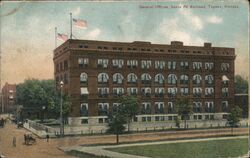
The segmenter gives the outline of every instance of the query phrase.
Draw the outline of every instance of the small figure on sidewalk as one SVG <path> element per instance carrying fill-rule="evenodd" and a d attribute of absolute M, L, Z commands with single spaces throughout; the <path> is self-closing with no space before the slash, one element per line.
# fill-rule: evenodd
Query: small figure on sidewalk
<path fill-rule="evenodd" d="M 16 147 L 16 137 L 14 135 L 12 143 L 13 147 Z"/>
<path fill-rule="evenodd" d="M 46 137 L 47 142 L 49 142 L 49 134 L 47 134 Z"/>

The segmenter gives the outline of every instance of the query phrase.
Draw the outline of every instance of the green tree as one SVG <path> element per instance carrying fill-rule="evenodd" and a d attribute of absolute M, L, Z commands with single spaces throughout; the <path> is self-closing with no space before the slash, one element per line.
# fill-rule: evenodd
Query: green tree
<path fill-rule="evenodd" d="M 248 81 L 241 76 L 240 75 L 236 75 L 235 78 L 235 93 L 238 94 L 248 94 Z"/>
<path fill-rule="evenodd" d="M 129 133 L 130 129 L 130 124 L 132 120 L 137 113 L 138 111 L 138 107 L 137 98 L 133 96 L 132 96 L 128 95 L 130 96 L 125 96 L 121 97 L 119 102 L 120 102 L 122 106 L 120 107 L 122 108 L 121 111 L 124 116 L 126 119 L 128 130 Z"/>
<path fill-rule="evenodd" d="M 232 133 L 233 133 L 233 129 L 234 127 L 238 127 L 240 120 L 240 119 L 242 116 L 242 112 L 243 110 L 239 107 L 237 106 L 233 108 L 227 118 L 227 122 L 231 128 Z"/>
<path fill-rule="evenodd" d="M 126 129 L 124 125 L 126 124 L 126 119 L 122 113 L 122 111 L 121 106 L 118 106 L 116 111 L 109 115 L 108 132 L 111 133 L 115 134 L 116 136 L 116 143 L 119 144 L 119 136 L 120 134 L 124 133 L 125 129 Z"/>
<path fill-rule="evenodd" d="M 27 79 L 22 83 L 18 84 L 16 89 L 17 100 L 17 104 L 22 105 L 24 110 L 25 109 L 39 109 L 41 110 L 43 106 L 45 106 L 47 111 L 55 116 L 59 117 L 60 107 L 60 93 L 56 89 L 54 80 L 43 80 L 31 79 Z M 63 113 L 66 117 L 69 112 L 71 103 L 70 105 L 69 97 L 65 95 L 63 95 Z"/>
<path fill-rule="evenodd" d="M 177 116 L 177 118 L 175 120 L 176 127 L 180 128 L 180 126 L 181 120 L 179 116 Z"/>
<path fill-rule="evenodd" d="M 187 127 L 187 123 L 186 125 L 187 119 L 190 115 L 191 114 L 193 113 L 193 109 L 191 104 L 189 103 L 189 99 L 186 97 L 182 96 L 182 97 L 177 99 L 176 104 L 176 105 L 175 109 L 179 116 L 180 115 L 183 119 L 184 117 L 184 126 L 185 130 Z"/>

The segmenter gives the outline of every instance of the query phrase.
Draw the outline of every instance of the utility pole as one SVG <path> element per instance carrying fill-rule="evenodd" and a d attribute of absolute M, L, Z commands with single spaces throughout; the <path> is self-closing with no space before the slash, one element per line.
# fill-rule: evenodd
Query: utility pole
<path fill-rule="evenodd" d="M 1 105 L 2 109 L 1 107 L 2 114 L 4 111 L 3 97 L 2 90 L 2 61 L 1 63 L 2 59 L 2 52 L 0 49 L 0 93 L 1 101 Z"/>

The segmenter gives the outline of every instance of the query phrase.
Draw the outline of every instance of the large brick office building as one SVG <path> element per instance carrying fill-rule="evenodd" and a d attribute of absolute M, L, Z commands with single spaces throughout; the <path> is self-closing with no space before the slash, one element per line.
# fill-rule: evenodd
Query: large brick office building
<path fill-rule="evenodd" d="M 112 111 L 113 107 L 117 106 L 119 96 L 129 94 L 138 97 L 139 107 L 138 116 L 133 120 L 136 122 L 143 122 L 172 121 L 176 116 L 174 109 L 176 99 L 184 95 L 189 97 L 192 104 L 194 113 L 189 120 L 217 120 L 222 118 L 234 104 L 234 72 L 235 48 L 213 47 L 211 43 L 204 43 L 204 46 L 184 46 L 183 42 L 173 41 L 169 45 L 157 44 L 152 44 L 149 42 L 136 41 L 131 43 L 79 40 L 70 39 L 54 50 L 55 79 L 58 86 L 61 80 L 64 82 L 63 91 L 70 96 L 72 104 L 70 115 L 70 122 L 73 124 L 97 124 L 104 123 L 107 119 L 107 114 Z"/>

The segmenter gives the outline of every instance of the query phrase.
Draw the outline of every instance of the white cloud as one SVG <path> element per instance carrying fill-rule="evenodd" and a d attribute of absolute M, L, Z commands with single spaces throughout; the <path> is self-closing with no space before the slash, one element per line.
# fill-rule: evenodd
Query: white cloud
<path fill-rule="evenodd" d="M 191 25 L 192 25 L 194 29 L 198 30 L 202 30 L 204 25 L 204 23 L 200 17 L 196 15 L 195 15 L 189 10 L 181 8 L 180 10 L 179 8 L 179 12 L 182 16 L 183 15 L 185 21 L 189 21 Z"/>
<path fill-rule="evenodd" d="M 96 38 L 100 35 L 101 31 L 99 28 L 95 28 L 97 29 L 94 29 L 87 34 L 87 38 L 90 39 L 98 39 Z"/>
<path fill-rule="evenodd" d="M 215 16 L 211 16 L 207 18 L 207 22 L 209 23 L 218 24 L 223 22 L 223 19 L 220 17 L 213 15 Z"/>
<path fill-rule="evenodd" d="M 75 16 L 78 16 L 80 13 L 81 12 L 81 8 L 79 7 L 77 7 L 73 12 L 72 10 L 72 14 Z"/>
<path fill-rule="evenodd" d="M 177 40 L 175 41 L 180 41 L 184 42 L 185 45 L 201 45 L 203 44 L 205 40 L 194 33 L 195 32 L 190 31 L 192 28 L 192 26 L 190 26 L 185 22 L 184 24 L 183 21 L 178 17 L 176 17 L 172 19 L 167 19 L 163 20 L 159 27 L 160 34 L 163 35 L 164 39 L 162 39 L 166 42 L 167 39 L 169 42 L 172 41 Z"/>

